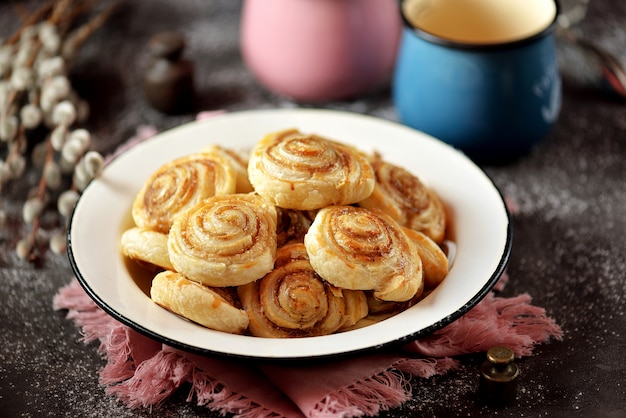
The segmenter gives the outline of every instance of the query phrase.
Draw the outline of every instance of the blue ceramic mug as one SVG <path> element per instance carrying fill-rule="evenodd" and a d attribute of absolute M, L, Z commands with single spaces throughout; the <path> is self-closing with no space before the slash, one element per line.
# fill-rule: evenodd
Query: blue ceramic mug
<path fill-rule="evenodd" d="M 404 26 L 392 87 L 394 105 L 401 122 L 440 139 L 463 151 L 473 159 L 487 162 L 511 159 L 527 153 L 537 142 L 544 138 L 557 119 L 561 103 L 561 88 L 553 31 L 559 8 L 556 0 L 405 0 L 400 3 Z"/>

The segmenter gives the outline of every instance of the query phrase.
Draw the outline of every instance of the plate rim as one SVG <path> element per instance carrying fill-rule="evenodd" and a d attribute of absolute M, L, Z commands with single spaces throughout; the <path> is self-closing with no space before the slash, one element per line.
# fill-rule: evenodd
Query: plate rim
<path fill-rule="evenodd" d="M 152 330 L 120 313 L 93 290 L 88 280 L 81 272 L 76 260 L 72 236 L 73 222 L 83 195 L 92 185 L 93 181 L 88 184 L 81 194 L 68 219 L 66 232 L 67 254 L 73 272 L 80 285 L 97 306 L 117 321 L 148 337 L 175 348 L 197 354 L 231 358 L 277 361 L 310 360 L 332 358 L 371 352 L 400 345 L 432 333 L 455 321 L 477 305 L 491 290 L 505 271 L 510 258 L 513 240 L 513 227 L 510 213 L 502 193 L 487 172 L 459 150 L 425 133 L 421 132 L 395 121 L 371 115 L 342 110 L 311 108 L 279 108 L 236 111 L 225 113 L 210 119 L 190 121 L 165 130 L 135 145 L 131 149 L 144 146 L 166 134 L 170 135 L 178 129 L 192 129 L 196 125 L 215 122 L 228 117 L 244 117 L 248 115 L 255 115 L 285 113 L 322 115 L 327 114 L 339 117 L 364 118 L 376 123 L 388 124 L 408 130 L 421 136 L 426 139 L 435 141 L 458 153 L 487 179 L 501 200 L 506 220 L 506 235 L 498 263 L 480 290 L 476 293 L 460 308 L 428 326 L 394 339 L 371 346 L 342 351 L 300 356 L 296 354 L 291 356 L 261 356 L 227 352 L 192 345 L 176 340 Z M 124 156 L 124 152 L 110 159 L 107 165 Z M 321 337 L 304 337 L 312 339 Z"/>

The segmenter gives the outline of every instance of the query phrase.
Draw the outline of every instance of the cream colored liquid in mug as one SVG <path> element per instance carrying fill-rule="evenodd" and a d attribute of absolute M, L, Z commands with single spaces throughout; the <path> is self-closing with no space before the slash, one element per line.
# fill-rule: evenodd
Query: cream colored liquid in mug
<path fill-rule="evenodd" d="M 402 5 L 403 12 L 408 21 L 415 27 L 434 35 L 448 40 L 474 44 L 492 44 L 509 42 L 526 38 L 539 33 L 549 26 L 555 18 L 556 12 L 556 6 L 554 0 L 405 0 Z"/>

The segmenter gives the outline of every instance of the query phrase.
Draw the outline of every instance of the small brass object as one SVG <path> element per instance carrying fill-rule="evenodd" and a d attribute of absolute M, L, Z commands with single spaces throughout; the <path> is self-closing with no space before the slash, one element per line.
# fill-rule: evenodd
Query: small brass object
<path fill-rule="evenodd" d="M 481 373 L 480 390 L 482 398 L 487 404 L 495 406 L 505 406 L 514 402 L 517 396 L 519 370 L 514 361 L 515 356 L 512 350 L 507 347 L 501 346 L 496 346 L 489 349 L 487 353 L 487 360 L 481 365 Z"/>

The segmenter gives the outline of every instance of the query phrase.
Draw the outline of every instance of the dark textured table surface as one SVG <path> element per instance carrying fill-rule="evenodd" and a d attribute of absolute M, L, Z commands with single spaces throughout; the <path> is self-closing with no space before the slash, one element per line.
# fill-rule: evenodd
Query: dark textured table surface
<path fill-rule="evenodd" d="M 580 55 L 561 45 L 559 52 L 563 82 L 563 105 L 559 121 L 551 133 L 531 154 L 507 165 L 484 167 L 504 194 L 515 199 L 519 207 L 514 216 L 514 240 L 508 272 L 511 278 L 503 295 L 511 296 L 526 292 L 563 327 L 564 339 L 539 346 L 533 356 L 518 361 L 522 374 L 517 404 L 505 409 L 490 409 L 476 404 L 478 368 L 483 356 L 463 356 L 460 368 L 443 376 L 412 381 L 414 397 L 403 406 L 381 414 L 390 417 L 425 416 L 538 416 L 626 417 L 626 103 L 608 96 L 589 83 Z M 153 125 L 161 130 L 192 120 L 192 114 L 166 117 L 146 106 L 140 85 L 148 38 L 158 31 L 174 29 L 184 34 L 188 42 L 187 55 L 195 61 L 201 110 L 237 110 L 305 106 L 272 94 L 260 87 L 245 67 L 239 53 L 239 22 L 241 2 L 231 0 L 127 1 L 109 21 L 86 42 L 72 71 L 75 86 L 90 104 L 92 113 L 88 126 L 96 138 L 94 148 L 106 154 L 130 136 L 139 125 Z M 52 309 L 52 299 L 59 287 L 69 282 L 73 274 L 66 256 L 48 253 L 35 265 L 18 259 L 13 248 L 26 230 L 18 222 L 27 182 L 36 178 L 28 175 L 1 193 L 11 224 L 0 233 L 0 416 L 119 416 L 211 416 L 205 408 L 187 404 L 184 390 L 153 410 L 130 410 L 106 394 L 98 382 L 98 370 L 104 365 L 93 344 L 85 345 L 71 321 Z M 626 2 L 610 0 L 591 0 L 587 17 L 576 30 L 608 49 L 626 64 Z M 390 119 L 397 119 L 386 89 L 366 97 L 320 105 L 327 108 L 353 111 Z M 33 9 L 38 2 L 4 1 L 0 3 L 0 36 L 9 36 L 18 26 L 17 3 Z"/>

